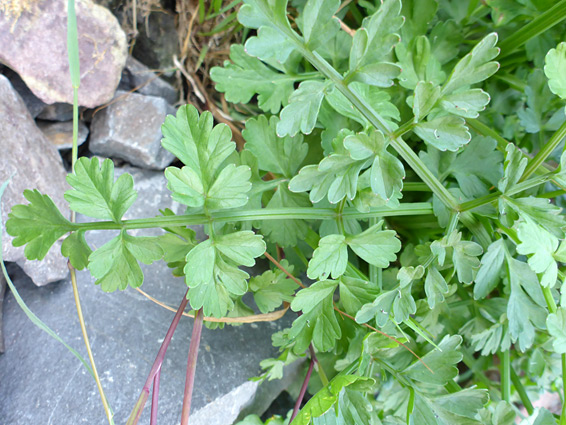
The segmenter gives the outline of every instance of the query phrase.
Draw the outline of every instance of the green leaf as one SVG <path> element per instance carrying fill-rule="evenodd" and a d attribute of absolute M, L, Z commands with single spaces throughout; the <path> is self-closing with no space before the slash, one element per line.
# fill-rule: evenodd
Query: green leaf
<path fill-rule="evenodd" d="M 442 303 L 444 300 L 444 296 L 449 290 L 448 286 L 444 278 L 440 272 L 434 267 L 430 267 L 427 276 L 425 280 L 424 288 L 426 293 L 429 306 L 432 310 L 438 303 Z"/>
<path fill-rule="evenodd" d="M 168 182 L 167 187 L 172 193 L 173 200 L 193 208 L 202 207 L 204 204 L 205 196 L 203 183 L 197 173 L 192 168 L 185 166 L 180 169 L 176 167 L 167 167 L 164 173 Z"/>
<path fill-rule="evenodd" d="M 303 142 L 303 136 L 300 134 L 294 137 L 288 137 L 279 138 L 276 132 L 276 128 L 279 121 L 278 117 L 273 116 L 268 120 L 264 115 L 260 115 L 256 120 L 254 118 L 247 120 L 245 130 L 241 133 L 246 141 L 245 148 L 254 154 L 258 160 L 258 165 L 261 170 L 283 175 L 288 178 L 292 178 L 308 153 L 308 145 Z"/>
<path fill-rule="evenodd" d="M 466 55 L 457 63 L 448 79 L 442 89 L 443 95 L 456 92 L 459 88 L 466 88 L 473 84 L 481 82 L 493 75 L 499 68 L 499 64 L 493 60 L 499 53 L 499 48 L 495 47 L 498 40 L 498 33 L 491 33 L 485 37 Z"/>
<path fill-rule="evenodd" d="M 266 220 L 261 223 L 261 229 L 263 234 L 273 242 L 284 248 L 296 246 L 299 241 L 304 239 L 308 232 L 309 226 L 304 220 L 294 219 L 285 219 L 281 220 Z M 293 193 L 288 189 L 286 184 L 280 184 L 277 188 L 272 198 L 266 206 L 266 209 L 277 208 L 309 207 L 312 206 L 306 194 L 302 193 Z"/>
<path fill-rule="evenodd" d="M 374 14 L 365 18 L 362 23 L 362 29 L 357 31 L 354 36 L 350 58 L 350 73 L 356 72 L 367 73 L 364 69 L 367 65 L 373 65 L 383 60 L 386 55 L 390 52 L 400 39 L 399 35 L 395 33 L 403 25 L 404 19 L 400 14 L 401 8 L 401 2 L 398 0 L 385 0 Z"/>
<path fill-rule="evenodd" d="M 436 0 L 406 0 L 402 2 L 402 9 L 401 13 L 405 18 L 405 22 L 401 30 L 402 39 L 413 40 L 415 36 L 424 34 L 426 33 L 430 23 L 435 16 L 438 6 Z"/>
<path fill-rule="evenodd" d="M 435 349 L 424 356 L 422 359 L 433 372 L 429 370 L 419 361 L 415 362 L 401 373 L 414 380 L 431 385 L 435 385 L 444 386 L 450 380 L 454 379 L 458 374 L 458 370 L 456 366 L 462 359 L 463 355 L 460 353 L 459 348 L 462 342 L 462 337 L 458 335 L 446 335 L 438 345 L 439 349 Z"/>
<path fill-rule="evenodd" d="M 302 315 L 295 320 L 289 332 L 289 338 L 295 342 L 293 349 L 296 354 L 301 354 L 306 350 L 311 342 L 318 351 L 327 351 L 334 347 L 336 341 L 341 335 L 341 330 L 334 310 L 333 301 L 333 295 L 338 283 L 330 280 L 322 280 L 298 292 L 291 304 L 292 311 L 302 311 Z"/>
<path fill-rule="evenodd" d="M 252 277 L 249 282 L 249 287 L 253 294 L 255 302 L 262 313 L 268 313 L 274 310 L 281 305 L 284 301 L 289 302 L 293 301 L 293 296 L 298 285 L 287 277 L 281 270 L 277 269 L 273 271 L 269 270 L 260 275 Z M 293 266 L 289 264 L 287 260 L 283 259 L 280 264 L 291 273 L 293 272 Z"/>
<path fill-rule="evenodd" d="M 483 251 L 480 245 L 471 241 L 460 241 L 453 246 L 453 262 L 457 273 L 458 279 L 461 283 L 470 284 L 474 279 L 481 262 L 477 257 L 481 255 Z"/>
<path fill-rule="evenodd" d="M 401 243 L 396 237 L 395 231 L 391 230 L 380 230 L 383 223 L 378 223 L 365 231 L 357 235 L 347 237 L 346 242 L 348 245 L 357 255 L 370 264 L 380 268 L 384 268 L 388 267 L 390 263 L 396 260 L 396 253 L 400 251 L 401 247 Z"/>
<path fill-rule="evenodd" d="M 546 320 L 547 329 L 551 336 L 554 338 L 553 343 L 553 347 L 556 353 L 562 354 L 566 353 L 566 311 L 560 306 L 555 313 L 549 315 Z"/>
<path fill-rule="evenodd" d="M 265 61 L 274 58 L 277 62 L 284 63 L 295 48 L 288 36 L 277 29 L 269 26 L 261 26 L 257 32 L 257 36 L 249 38 L 245 44 L 245 51 L 250 55 Z"/>
<path fill-rule="evenodd" d="M 461 147 L 469 143 L 471 139 L 471 135 L 465 125 L 464 119 L 453 116 L 443 116 L 445 117 L 436 118 L 430 121 L 422 122 L 418 124 L 414 127 L 414 132 L 423 140 L 428 144 L 442 151 L 456 151 Z"/>
<path fill-rule="evenodd" d="M 380 293 L 381 292 L 377 284 L 364 280 L 346 276 L 341 276 L 339 283 L 340 295 L 340 301 L 348 314 L 356 314 L 363 305 L 373 302 Z"/>
<path fill-rule="evenodd" d="M 233 164 L 228 164 L 220 173 L 212 185 L 209 189 L 204 203 L 207 208 L 213 210 L 235 208 L 243 206 L 247 203 L 249 198 L 246 194 L 251 190 L 252 186 L 250 181 L 251 175 L 251 171 L 250 167 L 245 165 L 237 166 Z"/>
<path fill-rule="evenodd" d="M 62 242 L 61 251 L 62 255 L 68 258 L 73 267 L 78 270 L 82 270 L 88 266 L 88 259 L 92 251 L 85 239 L 85 231 L 74 231 Z"/>
<path fill-rule="evenodd" d="M 255 258 L 265 253 L 265 244 L 261 236 L 249 231 L 240 231 L 224 235 L 218 236 L 200 243 L 187 254 L 185 269 L 186 283 L 189 288 L 189 297 L 191 305 L 195 310 L 203 308 L 205 315 L 211 315 L 215 317 L 224 317 L 228 311 L 233 308 L 234 304 L 230 295 L 239 296 L 244 294 L 248 288 L 247 281 L 249 274 L 241 270 L 239 266 L 244 265 L 250 267 L 255 264 Z"/>
<path fill-rule="evenodd" d="M 235 143 L 231 141 L 231 132 L 228 126 L 224 124 L 219 124 L 213 127 L 213 118 L 211 112 L 205 111 L 200 117 L 197 110 L 193 105 L 184 105 L 177 110 L 176 116 L 168 115 L 162 128 L 163 137 L 162 144 L 164 148 L 172 153 L 194 172 L 199 178 L 205 190 L 213 183 L 213 179 L 217 174 L 221 165 L 235 150 Z"/>
<path fill-rule="evenodd" d="M 53 244 L 62 236 L 73 229 L 72 223 L 65 219 L 49 196 L 43 195 L 37 190 L 24 190 L 24 197 L 30 202 L 26 205 L 15 205 L 12 209 L 8 216 L 9 218 L 6 223 L 6 229 L 7 233 L 15 237 L 12 243 L 15 247 L 26 245 L 24 252 L 26 256 L 29 260 L 40 260 L 44 258 Z"/>
<path fill-rule="evenodd" d="M 500 276 L 505 257 L 505 248 L 503 239 L 498 239 L 489 246 L 482 258 L 480 267 L 475 279 L 474 292 L 474 297 L 476 300 L 485 298 L 497 285 L 500 280 Z"/>
<path fill-rule="evenodd" d="M 225 256 L 240 265 L 251 267 L 255 264 L 255 259 L 264 253 L 266 249 L 265 244 L 261 235 L 257 235 L 250 231 L 241 231 L 216 237 L 214 240 L 214 245 L 217 250 Z"/>
<path fill-rule="evenodd" d="M 410 285 L 395 291 L 397 293 L 393 302 L 393 317 L 394 321 L 398 324 L 403 322 L 409 320 L 410 316 L 415 314 L 417 310 L 416 304 L 414 299 L 411 293 L 411 285 Z"/>
<path fill-rule="evenodd" d="M 344 235 L 329 235 L 320 239 L 318 246 L 313 253 L 312 259 L 308 263 L 307 276 L 311 279 L 325 279 L 330 276 L 336 279 L 342 275 L 346 269 L 348 258 L 346 239 Z"/>
<path fill-rule="evenodd" d="M 300 84 L 298 89 L 290 96 L 288 105 L 281 111 L 279 124 L 277 122 L 277 133 L 279 137 L 288 136 L 294 137 L 299 131 L 305 134 L 310 134 L 315 126 L 323 98 L 327 89 L 327 84 L 319 81 L 305 81 Z"/>
<path fill-rule="evenodd" d="M 566 68 L 566 42 L 560 42 L 556 48 L 550 50 L 545 57 L 545 62 L 544 71 L 549 81 L 548 82 L 549 87 L 552 92 L 566 101 L 566 76 L 564 71 Z"/>
<path fill-rule="evenodd" d="M 549 199 L 536 198 L 531 196 L 523 198 L 513 198 L 505 197 L 504 201 L 514 209 L 520 215 L 524 218 L 528 218 L 543 227 L 558 238 L 564 238 L 564 228 L 566 224 L 564 220 L 564 216 L 560 214 L 562 209 L 557 206 L 552 204 Z"/>
<path fill-rule="evenodd" d="M 509 298 L 507 310 L 507 315 L 509 322 L 509 331 L 513 344 L 518 342 L 517 346 L 523 352 L 533 344 L 535 336 L 535 328 L 544 328 L 547 313 L 544 307 L 545 303 L 540 285 L 536 276 L 531 270 L 527 264 L 508 257 L 507 266 L 507 272 L 509 277 L 511 293 Z"/>
<path fill-rule="evenodd" d="M 450 425 L 454 424 L 463 425 L 482 425 L 476 418 L 479 412 L 488 401 L 489 397 L 487 390 L 481 389 L 469 388 L 453 393 L 434 397 L 421 395 L 419 392 L 415 398 L 415 405 L 413 413 L 410 418 L 410 425 Z"/>
<path fill-rule="evenodd" d="M 396 46 L 395 51 L 402 72 L 399 77 L 400 86 L 410 89 L 415 89 L 418 83 L 422 81 L 431 83 L 434 85 L 440 85 L 445 79 L 445 73 L 442 71 L 440 61 L 432 54 L 430 42 L 426 36 L 422 35 L 410 40 L 408 44 L 404 42 L 400 43 Z"/>
<path fill-rule="evenodd" d="M 372 303 L 366 304 L 359 310 L 355 317 L 357 323 L 366 323 L 375 318 L 377 325 L 381 327 L 385 326 L 389 320 L 389 317 L 393 310 L 393 303 L 400 293 L 398 290 L 383 291 Z"/>
<path fill-rule="evenodd" d="M 447 112 L 466 118 L 476 118 L 479 116 L 479 112 L 483 111 L 490 102 L 490 95 L 481 89 L 470 89 L 453 93 L 442 97 L 440 104 Z"/>
<path fill-rule="evenodd" d="M 128 174 L 123 174 L 114 183 L 114 165 L 110 159 L 105 159 L 100 166 L 97 157 L 89 158 L 81 157 L 75 165 L 75 173 L 67 175 L 67 181 L 73 189 L 66 192 L 64 196 L 72 210 L 90 217 L 120 222 L 123 215 L 137 198 L 137 193 L 133 188 L 133 177 Z"/>
<path fill-rule="evenodd" d="M 223 67 L 213 67 L 210 71 L 210 77 L 216 83 L 215 87 L 217 91 L 225 93 L 226 100 L 233 103 L 249 103 L 252 97 L 257 94 L 258 106 L 265 112 L 278 113 L 280 109 L 288 103 L 288 98 L 294 90 L 294 79 L 269 67 L 256 58 L 251 56 L 246 53 L 243 46 L 235 44 L 230 47 L 230 59 L 232 63 L 225 61 Z"/>
<path fill-rule="evenodd" d="M 313 419 L 321 416 L 332 408 L 333 405 L 338 401 L 339 395 L 344 388 L 355 385 L 357 383 L 370 383 L 374 382 L 373 378 L 368 378 L 355 375 L 338 375 L 330 381 L 328 385 L 324 387 L 311 398 L 299 412 L 290 425 L 309 425 Z"/>
<path fill-rule="evenodd" d="M 528 264 L 535 273 L 542 274 L 541 281 L 542 286 L 552 288 L 556 283 L 558 272 L 558 267 L 553 255 L 558 247 L 558 239 L 550 233 L 539 226 L 529 219 L 519 225 L 517 234 L 521 243 L 517 245 L 517 253 L 524 255 L 529 255 Z"/>
<path fill-rule="evenodd" d="M 112 292 L 118 289 L 125 290 L 128 286 L 136 288 L 142 285 L 144 276 L 139 263 L 150 264 L 157 260 L 161 259 L 163 255 L 163 251 L 157 241 L 157 237 L 137 237 L 131 236 L 123 229 L 119 235 L 114 238 L 92 253 L 89 258 L 88 268 L 91 272 L 92 276 L 96 278 L 95 284 L 100 285 L 102 290 L 106 292 Z"/>
<path fill-rule="evenodd" d="M 430 82 L 421 81 L 416 84 L 413 105 L 413 113 L 416 121 L 419 121 L 426 117 L 436 104 L 440 97 L 440 87 Z"/>
<path fill-rule="evenodd" d="M 510 189 L 517 184 L 523 174 L 528 162 L 527 158 L 523 156 L 523 154 L 513 143 L 506 146 L 506 154 L 504 166 L 504 175 L 498 184 L 498 188 L 502 193 L 506 193 Z"/>
<path fill-rule="evenodd" d="M 340 28 L 340 24 L 338 20 L 334 15 L 340 5 L 340 0 L 308 0 L 301 16 L 301 29 L 306 46 L 311 50 L 315 50 L 323 43 L 335 36 Z"/>

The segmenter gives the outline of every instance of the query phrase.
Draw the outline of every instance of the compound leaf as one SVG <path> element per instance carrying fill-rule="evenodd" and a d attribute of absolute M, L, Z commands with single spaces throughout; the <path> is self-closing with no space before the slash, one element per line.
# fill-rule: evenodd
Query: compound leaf
<path fill-rule="evenodd" d="M 316 279 L 320 278 L 324 279 L 330 276 L 337 278 L 345 272 L 348 259 L 346 240 L 345 236 L 341 235 L 329 235 L 320 239 L 318 247 L 315 250 L 311 259 L 308 264 L 307 275 L 310 279 Z"/>
<path fill-rule="evenodd" d="M 72 210 L 90 217 L 115 221 L 119 222 L 124 214 L 137 198 L 137 193 L 133 188 L 133 177 L 128 174 L 123 174 L 114 183 L 114 165 L 110 159 L 105 159 L 100 166 L 97 157 L 89 158 L 81 157 L 75 165 L 75 173 L 67 175 L 67 181 L 73 189 L 66 192 L 64 196 Z"/>
<path fill-rule="evenodd" d="M 318 81 L 305 81 L 300 84 L 298 89 L 290 96 L 288 105 L 281 111 L 280 120 L 277 124 L 277 133 L 280 137 L 287 136 L 295 136 L 299 131 L 305 134 L 310 134 L 315 126 L 326 88 L 326 83 Z"/>
<path fill-rule="evenodd" d="M 461 147 L 467 144 L 471 139 L 471 135 L 465 125 L 464 119 L 456 116 L 445 116 L 417 124 L 414 129 L 414 132 L 428 144 L 442 151 L 456 151 Z"/>
<path fill-rule="evenodd" d="M 391 230 L 381 230 L 382 223 L 378 223 L 365 231 L 355 236 L 349 236 L 346 240 L 348 245 L 357 255 L 370 264 L 380 268 L 384 268 L 388 267 L 390 263 L 396 260 L 396 254 L 401 248 L 401 242 L 396 237 L 395 231 Z"/>
<path fill-rule="evenodd" d="M 26 257 L 30 260 L 40 260 L 44 258 L 53 244 L 62 236 L 69 231 L 73 230 L 73 226 L 60 212 L 49 196 L 41 194 L 38 190 L 24 190 L 24 196 L 30 203 L 26 205 L 15 205 L 12 209 L 8 216 L 9 218 L 6 223 L 6 229 L 7 233 L 15 237 L 12 243 L 17 247 L 27 244 L 24 250 Z"/>
<path fill-rule="evenodd" d="M 566 77 L 565 73 L 566 65 L 566 42 L 562 42 L 555 48 L 550 50 L 545 57 L 545 61 L 544 72 L 548 79 L 548 84 L 551 91 L 562 99 L 566 100 Z"/>

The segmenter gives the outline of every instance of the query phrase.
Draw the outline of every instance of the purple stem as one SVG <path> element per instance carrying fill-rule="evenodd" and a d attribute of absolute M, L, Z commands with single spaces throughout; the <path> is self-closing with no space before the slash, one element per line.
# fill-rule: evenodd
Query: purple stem
<path fill-rule="evenodd" d="M 149 395 L 150 387 L 164 360 L 164 357 L 173 335 L 180 320 L 183 312 L 188 302 L 187 296 L 188 292 L 188 289 L 183 299 L 169 328 L 152 367 L 151 370 L 136 404 L 126 424 L 127 425 L 137 425 L 142 412 Z"/>
<path fill-rule="evenodd" d="M 197 311 L 195 316 L 189 350 L 187 366 L 185 387 L 181 420 L 181 425 L 188 425 L 189 421 L 190 411 L 192 396 L 198 353 L 202 331 L 203 319 L 203 310 L 202 308 Z"/>
<path fill-rule="evenodd" d="M 290 422 L 291 423 L 297 415 L 300 409 L 300 407 L 307 389 L 308 385 L 314 366 L 316 357 L 311 356 L 311 358 L 308 370 L 303 383 L 298 397 L 294 407 Z M 311 351 L 311 354 L 314 354 L 314 351 Z"/>
<path fill-rule="evenodd" d="M 160 381 L 161 367 L 160 367 L 155 375 L 153 383 L 152 398 L 151 412 L 150 419 L 150 425 L 156 425 L 157 423 L 158 402 Z"/>

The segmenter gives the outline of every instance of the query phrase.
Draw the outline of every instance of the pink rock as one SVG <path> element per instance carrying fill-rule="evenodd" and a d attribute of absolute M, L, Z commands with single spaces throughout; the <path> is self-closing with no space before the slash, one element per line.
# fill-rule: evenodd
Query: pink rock
<path fill-rule="evenodd" d="M 28 8 L 14 13 L 9 13 L 0 8 L 0 61 L 17 72 L 35 95 L 44 102 L 50 104 L 57 102 L 72 103 L 72 92 L 67 53 L 66 2 L 59 0 L 36 0 L 26 2 Z M 127 58 L 127 47 L 126 36 L 115 17 L 106 9 L 88 0 L 76 0 L 76 7 L 79 41 L 81 81 L 79 92 L 79 105 L 91 108 L 106 103 L 111 99 L 118 84 Z"/>

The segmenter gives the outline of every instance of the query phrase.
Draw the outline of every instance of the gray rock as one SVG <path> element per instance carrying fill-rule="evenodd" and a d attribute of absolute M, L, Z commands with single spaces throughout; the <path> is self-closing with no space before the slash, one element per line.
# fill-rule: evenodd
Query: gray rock
<path fill-rule="evenodd" d="M 37 116 L 38 119 L 50 121 L 58 121 L 62 122 L 67 121 L 71 121 L 73 118 L 73 108 L 72 104 L 64 103 L 53 103 L 53 104 L 45 106 L 42 110 Z"/>
<path fill-rule="evenodd" d="M 5 301 L 6 353 L 0 357 L 0 417 L 10 425 L 45 424 L 102 424 L 106 422 L 94 382 L 80 363 L 61 345 L 36 328 L 26 319 L 10 294 Z M 87 272 L 78 272 L 80 295 L 94 355 L 106 394 L 115 413 L 115 423 L 123 424 L 134 406 L 165 334 L 173 317 L 172 313 L 155 304 L 133 289 L 109 294 L 102 292 Z M 271 334 L 289 325 L 293 316 L 289 313 L 277 322 L 252 324 L 213 330 L 203 329 L 196 374 L 191 425 L 231 424 L 245 404 L 253 402 L 259 394 L 274 399 L 282 387 L 259 386 L 247 380 L 260 373 L 259 363 L 263 358 L 277 356 L 276 350 L 271 345 Z M 35 313 L 84 356 L 83 346 L 70 284 L 55 284 L 35 289 L 24 275 L 15 271 L 14 280 L 20 293 Z M 186 366 L 193 320 L 183 317 L 168 349 L 162 369 L 158 419 L 162 424 L 179 424 Z M 158 214 L 158 209 L 168 207 L 179 211 L 179 206 L 170 200 L 163 173 L 130 169 L 134 175 L 139 196 L 128 214 L 129 218 L 149 217 Z M 176 309 L 187 289 L 183 279 L 173 277 L 164 263 L 160 262 L 150 266 L 143 266 L 145 280 L 142 290 Z M 112 236 L 104 232 L 90 232 L 86 235 L 91 244 L 99 247 Z M 140 423 L 148 423 L 151 401 L 147 402 Z M 117 169 L 115 174 L 121 174 L 125 169 Z"/>
<path fill-rule="evenodd" d="M 6 288 L 6 281 L 4 276 L 2 272 L 0 270 L 0 354 L 4 353 L 5 349 L 3 331 L 3 308 L 4 296 Z"/>
<path fill-rule="evenodd" d="M 91 133 L 89 145 L 90 151 L 98 155 L 122 159 L 136 166 L 152 169 L 163 169 L 172 162 L 174 156 L 161 147 L 161 127 L 167 114 L 174 114 L 175 110 L 163 98 L 119 91 L 116 94 L 117 100 L 96 114 L 91 124 Z"/>
<path fill-rule="evenodd" d="M 174 87 L 159 77 L 147 67 L 133 57 L 129 56 L 126 63 L 126 66 L 122 74 L 122 79 L 120 83 L 120 88 L 127 91 L 140 87 L 136 92 L 141 94 L 161 97 L 167 100 L 171 104 L 175 104 L 179 99 L 177 92 Z"/>
<path fill-rule="evenodd" d="M 38 127 L 52 144 L 59 150 L 66 149 L 71 149 L 73 144 L 73 121 L 60 122 L 40 121 L 35 121 Z M 78 132 L 78 141 L 77 139 L 78 146 L 82 145 L 88 137 L 89 131 L 85 124 L 81 121 L 79 121 Z"/>
<path fill-rule="evenodd" d="M 0 153 L 0 183 L 12 178 L 4 194 L 1 211 L 2 223 L 6 222 L 8 213 L 15 204 L 27 203 L 23 195 L 24 189 L 36 189 L 50 196 L 65 216 L 69 213 L 62 195 L 69 188 L 65 180 L 66 173 L 57 149 L 48 141 L 36 125 L 23 102 L 6 77 L 0 75 Z M 6 233 L 3 225 L 3 256 L 5 261 L 17 262 L 38 286 L 65 278 L 68 273 L 66 260 L 60 253 L 60 244 L 56 243 L 42 262 L 26 260 L 24 253 L 24 247 L 12 247 L 12 237 Z"/>
<path fill-rule="evenodd" d="M 46 104 L 34 95 L 26 85 L 19 75 L 13 71 L 8 68 L 4 71 L 4 75 L 6 75 L 10 81 L 13 87 L 18 93 L 26 105 L 27 108 L 33 118 L 35 118 L 43 111 L 46 106 Z"/>
<path fill-rule="evenodd" d="M 50 104 L 56 102 L 72 103 L 72 91 L 67 54 L 66 3 L 58 0 L 15 2 L 16 4 L 25 3 L 25 8 L 10 13 L 6 12 L 0 13 L 0 60 L 19 74 L 34 94 L 44 102 Z M 111 99 L 118 84 L 127 56 L 127 48 L 126 37 L 117 20 L 108 10 L 88 0 L 77 0 L 76 7 L 79 41 L 81 81 L 79 93 L 79 104 L 88 107 L 95 107 L 107 102 Z"/>
<path fill-rule="evenodd" d="M 178 55 L 179 43 L 174 14 L 162 10 L 151 13 L 145 20 L 139 15 L 137 28 L 139 32 L 136 38 L 136 42 L 132 53 L 134 57 L 153 69 L 158 69 L 164 71 L 173 67 L 173 56 Z"/>

